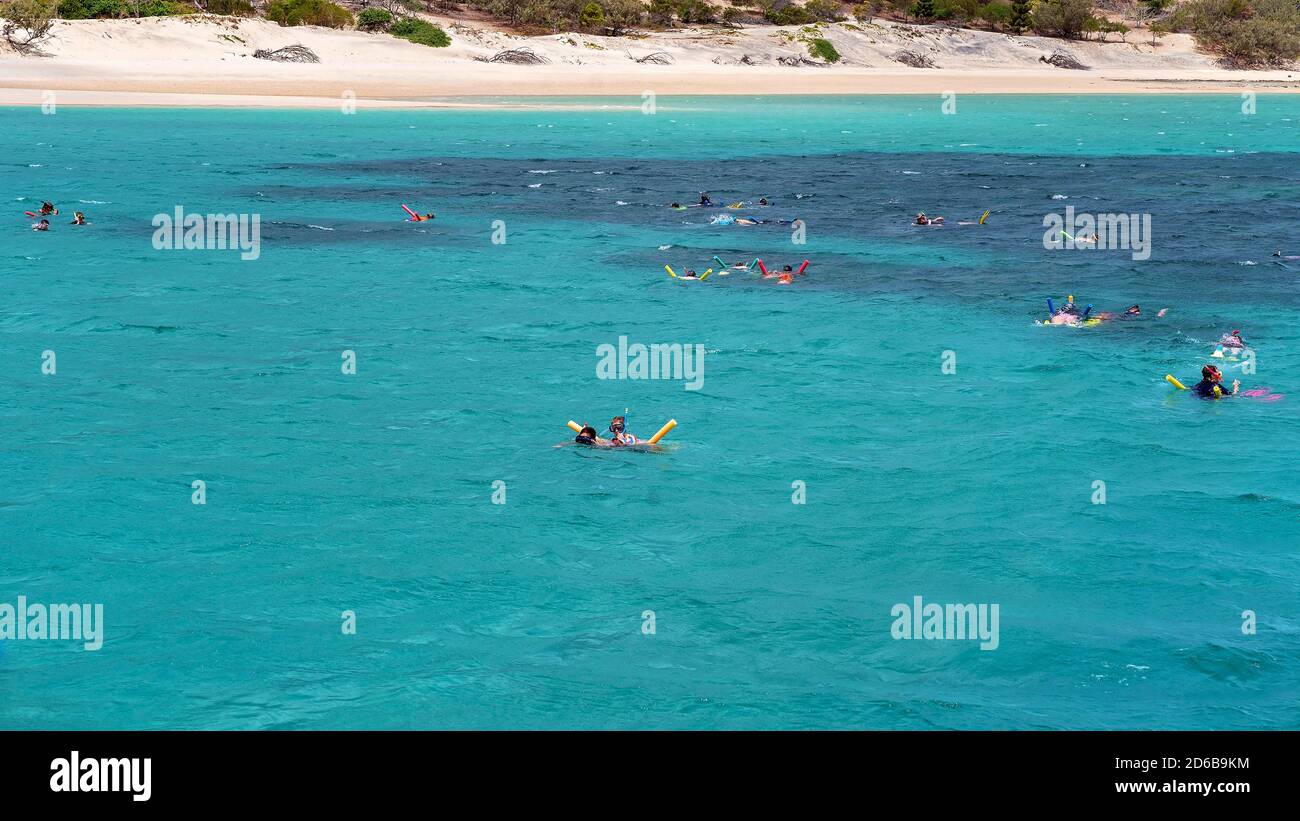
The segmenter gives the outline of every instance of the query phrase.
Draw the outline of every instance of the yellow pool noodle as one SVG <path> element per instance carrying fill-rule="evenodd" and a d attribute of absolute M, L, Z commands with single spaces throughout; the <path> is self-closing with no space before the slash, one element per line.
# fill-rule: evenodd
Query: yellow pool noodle
<path fill-rule="evenodd" d="M 1187 390 L 1186 386 L 1185 386 L 1173 376 L 1171 374 L 1167 374 L 1165 378 L 1168 382 L 1180 390 Z"/>
<path fill-rule="evenodd" d="M 581 432 L 582 428 L 579 424 L 571 420 L 566 423 L 568 427 L 576 432 Z"/>
<path fill-rule="evenodd" d="M 711 274 L 713 269 L 711 268 L 705 271 L 700 277 L 701 282 Z"/>
<path fill-rule="evenodd" d="M 670 266 L 669 267 L 666 263 L 664 267 L 670 276 L 670 277 L 677 278 L 677 276 Z"/>
<path fill-rule="evenodd" d="M 986 210 L 979 219 L 978 224 L 982 226 L 989 215 L 990 211 Z"/>
<path fill-rule="evenodd" d="M 657 443 L 670 431 L 677 425 L 677 421 L 674 419 L 670 419 L 654 436 L 649 439 L 647 443 L 652 445 Z"/>

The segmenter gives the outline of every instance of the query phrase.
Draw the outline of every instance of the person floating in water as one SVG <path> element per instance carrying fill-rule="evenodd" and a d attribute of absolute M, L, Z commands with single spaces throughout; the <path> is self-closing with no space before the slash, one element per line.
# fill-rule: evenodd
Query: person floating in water
<path fill-rule="evenodd" d="M 700 279 L 701 277 L 692 269 L 686 269 L 683 274 L 678 278 L 682 279 Z"/>
<path fill-rule="evenodd" d="M 1230 348 L 1245 349 L 1247 346 L 1241 336 L 1241 330 L 1234 330 L 1229 333 L 1223 334 L 1219 340 L 1219 344 L 1226 348 Z"/>
<path fill-rule="evenodd" d="M 1136 320 L 1142 317 L 1140 306 L 1135 304 L 1126 309 L 1122 314 L 1117 314 L 1110 312 L 1100 312 L 1093 315 L 1097 319 L 1105 321 L 1114 320 Z M 1155 315 L 1162 318 L 1169 309 L 1163 308 Z"/>
<path fill-rule="evenodd" d="M 1063 324 L 1070 325 L 1077 325 L 1081 323 L 1083 318 L 1076 304 L 1075 306 L 1073 295 L 1069 295 L 1065 304 L 1053 312 L 1050 319 L 1050 323 L 1059 325 Z"/>
<path fill-rule="evenodd" d="M 575 438 L 575 443 L 589 445 L 607 445 L 608 441 L 600 439 L 594 427 L 588 426 L 583 426 Z"/>
<path fill-rule="evenodd" d="M 711 200 L 708 194 L 703 191 L 700 196 L 699 205 L 702 206 L 712 206 Z"/>
<path fill-rule="evenodd" d="M 32 229 L 38 231 L 48 231 L 50 226 L 49 219 L 43 219 L 38 223 L 32 224 Z"/>
<path fill-rule="evenodd" d="M 675 209 L 679 209 L 679 210 L 683 208 L 678 202 L 675 202 L 671 203 L 670 208 Z"/>
<path fill-rule="evenodd" d="M 1228 396 L 1237 394 L 1240 388 L 1240 380 L 1233 380 L 1231 392 L 1224 389 L 1222 372 L 1215 366 L 1207 363 L 1202 370 L 1202 381 L 1192 388 L 1193 392 L 1202 398 L 1216 399 L 1222 396 Z"/>
<path fill-rule="evenodd" d="M 758 202 L 759 206 L 767 207 L 770 203 L 766 197 L 762 197 Z"/>
<path fill-rule="evenodd" d="M 941 225 L 945 222 L 944 217 L 938 216 L 933 218 L 927 217 L 924 212 L 919 212 L 915 219 L 915 224 L 920 226 L 933 225 Z"/>
<path fill-rule="evenodd" d="M 612 435 L 610 441 L 613 446 L 621 446 L 634 445 L 638 443 L 638 439 L 633 435 L 626 431 L 625 416 L 614 416 L 609 426 L 609 431 Z"/>
<path fill-rule="evenodd" d="M 39 215 L 42 216 L 57 215 L 59 212 L 51 202 L 45 200 L 39 210 Z"/>
<path fill-rule="evenodd" d="M 86 225 L 87 223 L 83 212 L 78 211 L 74 212 L 74 216 L 70 224 L 73 225 Z"/>

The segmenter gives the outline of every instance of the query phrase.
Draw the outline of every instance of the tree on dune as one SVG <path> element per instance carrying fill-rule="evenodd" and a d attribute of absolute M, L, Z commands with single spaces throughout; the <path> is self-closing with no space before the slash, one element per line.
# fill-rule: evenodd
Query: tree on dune
<path fill-rule="evenodd" d="M 22 54 L 39 53 L 38 44 L 49 37 L 58 12 L 57 0 L 11 0 L 0 5 L 0 16 L 5 20 L 0 28 L 0 36 L 16 52 Z"/>

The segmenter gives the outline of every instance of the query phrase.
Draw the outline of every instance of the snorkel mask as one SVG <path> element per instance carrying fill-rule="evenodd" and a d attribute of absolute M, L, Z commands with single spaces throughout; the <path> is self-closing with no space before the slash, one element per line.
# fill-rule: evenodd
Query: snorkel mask
<path fill-rule="evenodd" d="M 625 417 L 621 416 L 615 416 L 611 422 L 609 428 L 610 432 L 617 433 L 622 433 L 625 428 Z"/>

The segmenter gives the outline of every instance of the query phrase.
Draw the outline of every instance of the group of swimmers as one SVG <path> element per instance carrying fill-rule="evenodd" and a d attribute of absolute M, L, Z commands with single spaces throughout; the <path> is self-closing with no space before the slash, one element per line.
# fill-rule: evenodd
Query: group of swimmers
<path fill-rule="evenodd" d="M 39 221 L 32 224 L 32 230 L 41 231 L 48 231 L 51 224 L 48 217 L 58 215 L 59 211 L 51 202 L 45 200 L 37 212 L 25 212 L 31 217 L 40 217 Z M 84 225 L 88 224 L 83 212 L 77 210 L 69 224 L 74 225 Z"/>
<path fill-rule="evenodd" d="M 723 206 L 716 206 L 707 192 L 701 192 L 699 200 L 695 205 L 697 207 L 725 207 Z M 766 207 L 770 205 L 769 201 L 766 197 L 762 197 L 757 201 L 756 205 L 760 207 Z M 683 206 L 678 202 L 674 202 L 669 206 L 674 209 L 680 209 L 692 206 Z M 732 207 L 739 207 L 744 203 L 735 203 Z"/>
<path fill-rule="evenodd" d="M 1131 320 L 1140 318 L 1142 314 L 1140 305 L 1135 304 L 1129 307 L 1121 314 L 1110 312 L 1099 312 L 1093 316 L 1091 305 L 1086 306 L 1082 312 L 1074 301 L 1073 295 L 1069 295 L 1065 304 L 1059 308 L 1054 307 L 1052 300 L 1048 299 L 1050 320 L 1045 324 L 1079 326 L 1089 321 L 1098 322 L 1113 320 Z M 1157 317 L 1163 317 L 1169 309 L 1165 308 L 1157 312 Z"/>
<path fill-rule="evenodd" d="M 627 432 L 625 416 L 614 416 L 609 426 L 608 430 L 611 435 L 608 439 L 601 438 L 594 427 L 588 425 L 581 428 L 575 439 L 575 443 L 587 445 L 614 447 L 619 447 L 639 444 L 638 438 Z"/>
<path fill-rule="evenodd" d="M 1198 397 L 1212 399 L 1235 395 L 1240 392 L 1240 380 L 1233 380 L 1230 390 L 1224 386 L 1222 370 L 1212 364 L 1206 364 L 1201 370 L 1202 380 L 1190 389 Z M 1081 325 L 1089 316 L 1091 305 L 1080 312 L 1071 295 L 1060 309 L 1052 308 L 1052 300 L 1048 300 L 1051 315 L 1050 324 Z M 1238 328 L 1222 335 L 1217 343 L 1219 347 L 1213 356 L 1222 357 L 1225 349 L 1233 351 L 1244 351 L 1248 348 Z M 1129 320 L 1141 318 L 1140 305 L 1134 304 L 1120 314 L 1101 312 L 1094 316 L 1093 320 Z M 1169 309 L 1165 308 L 1156 313 L 1158 317 L 1163 317 Z M 1182 384 L 1174 383 L 1182 389 Z"/>
<path fill-rule="evenodd" d="M 917 213 L 911 224 L 915 226 L 927 226 L 938 227 L 946 225 L 945 217 L 941 216 L 930 217 L 922 211 Z M 959 221 L 956 225 L 963 226 L 975 225 L 978 226 L 984 226 L 991 212 L 987 208 L 976 221 Z"/>
<path fill-rule="evenodd" d="M 769 271 L 760 257 L 749 263 L 741 261 L 729 267 L 717 256 L 713 258 L 719 264 L 719 275 L 724 276 L 733 271 L 739 271 L 752 272 L 756 266 L 764 279 L 775 279 L 780 284 L 791 284 L 796 276 L 804 275 L 809 263 L 806 259 L 797 271 L 790 265 L 784 265 L 780 271 Z M 707 270 L 702 274 L 697 273 L 694 269 L 687 269 L 681 274 L 677 274 L 668 267 L 668 273 L 677 279 L 686 280 L 702 280 L 708 277 L 714 269 Z"/>

